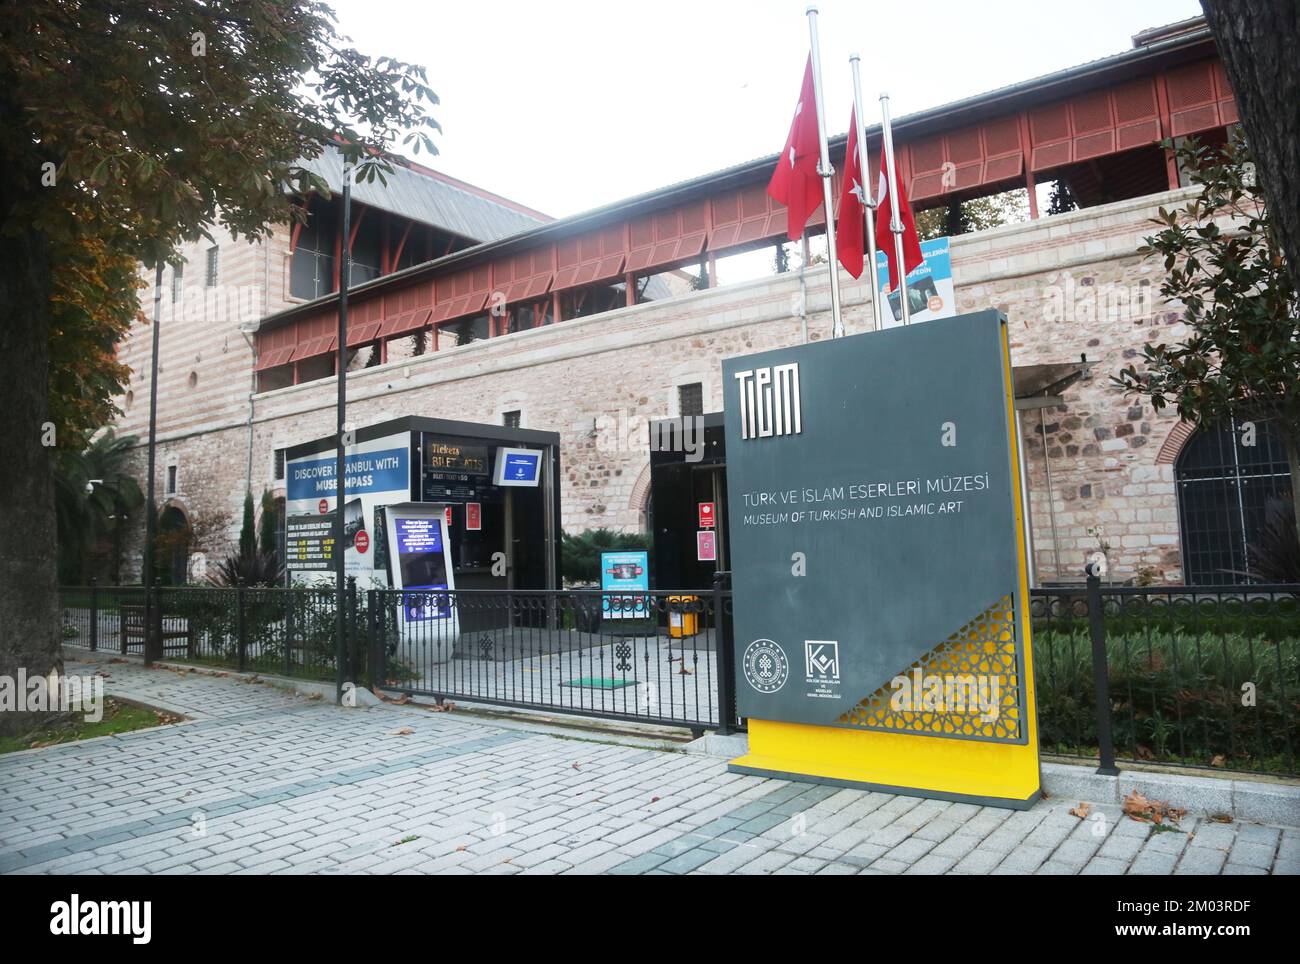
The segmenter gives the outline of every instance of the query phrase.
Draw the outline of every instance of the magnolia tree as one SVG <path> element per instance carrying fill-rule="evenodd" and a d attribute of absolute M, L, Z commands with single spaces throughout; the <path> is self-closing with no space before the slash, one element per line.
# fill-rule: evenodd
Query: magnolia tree
<path fill-rule="evenodd" d="M 1198 425 L 1213 425 L 1231 417 L 1244 421 L 1270 421 L 1278 432 L 1289 460 L 1293 506 L 1300 500 L 1300 350 L 1297 293 L 1257 181 L 1249 147 L 1235 136 L 1226 146 L 1208 147 L 1190 141 L 1179 150 L 1179 160 L 1201 192 L 1182 209 L 1159 211 L 1160 232 L 1146 239 L 1145 254 L 1163 259 L 1166 274 L 1159 290 L 1166 300 L 1183 304 L 1187 338 L 1177 343 L 1154 342 L 1144 346 L 1144 367 L 1129 366 L 1114 378 L 1119 387 L 1150 400 L 1156 412 L 1172 405 L 1182 418 Z"/>
<path fill-rule="evenodd" d="M 110 410 L 125 373 L 113 360 L 112 345 L 139 310 L 135 261 L 151 266 L 167 259 L 179 243 L 207 237 L 209 225 L 219 224 L 238 237 L 258 238 L 295 215 L 294 193 L 328 188 L 300 166 L 334 136 L 364 181 L 382 175 L 386 165 L 377 152 L 399 140 L 431 150 L 433 96 L 422 68 L 361 54 L 337 33 L 329 7 L 309 0 L 47 0 L 6 5 L 0 28 L 0 252 L 0 405 L 8 420 L 5 458 L 0 461 L 0 530 L 6 534 L 0 560 L 0 675 L 47 673 L 59 660 L 52 460 L 62 432 L 82 435 Z M 30 724 L 16 714 L 0 714 L 0 731 Z"/>

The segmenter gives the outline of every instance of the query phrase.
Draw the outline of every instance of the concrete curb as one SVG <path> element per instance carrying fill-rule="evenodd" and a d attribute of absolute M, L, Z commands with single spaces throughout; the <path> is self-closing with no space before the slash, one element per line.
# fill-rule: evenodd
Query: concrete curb
<path fill-rule="evenodd" d="M 1104 804 L 1122 804 L 1125 798 L 1134 791 L 1148 798 L 1162 800 L 1198 816 L 1227 815 L 1236 820 L 1288 826 L 1300 826 L 1300 786 L 1278 783 L 1149 771 L 1121 771 L 1117 777 L 1097 774 L 1091 767 L 1045 762 L 1041 766 L 1043 789 L 1052 796 Z"/>
<path fill-rule="evenodd" d="M 1129 770 L 1114 776 L 1098 775 L 1092 767 L 1044 761 L 1041 765 L 1042 787 L 1047 796 L 1090 803 L 1120 805 L 1133 790 L 1148 798 L 1165 801 L 1196 816 L 1229 815 L 1235 820 L 1293 827 L 1300 827 L 1300 786 L 1222 777 L 1204 777 L 1181 773 Z M 738 757 L 748 752 L 748 740 L 745 734 L 726 736 L 711 733 L 688 744 L 684 750 L 689 753 L 728 758 Z"/>
<path fill-rule="evenodd" d="M 293 691 L 305 696 L 314 696 L 333 702 L 335 695 L 335 683 L 286 677 L 260 672 L 242 672 L 232 669 L 216 668 L 166 660 L 155 660 L 155 666 L 175 671 L 215 677 L 224 677 L 246 682 L 261 682 L 277 688 Z M 122 660 L 143 665 L 143 658 L 135 653 L 121 654 L 104 651 L 85 651 L 74 656 L 70 661 L 86 664 L 105 663 Z M 356 686 L 354 690 L 356 707 L 368 707 L 385 705 L 383 701 L 367 688 Z M 172 712 L 193 716 L 192 711 L 178 710 L 155 701 L 149 705 Z"/>

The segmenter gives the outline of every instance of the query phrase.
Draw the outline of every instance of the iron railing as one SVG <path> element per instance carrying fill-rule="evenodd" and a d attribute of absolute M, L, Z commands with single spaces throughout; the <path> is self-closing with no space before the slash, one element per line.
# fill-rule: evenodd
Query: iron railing
<path fill-rule="evenodd" d="M 596 590 L 528 591 L 463 590 L 431 593 L 371 590 L 367 604 L 374 677 L 398 692 L 558 712 L 727 732 L 737 726 L 731 684 L 729 620 L 731 595 L 721 586 L 710 592 L 641 591 L 616 596 Z"/>
<path fill-rule="evenodd" d="M 344 672 L 337 674 L 335 596 L 331 588 L 155 587 L 148 601 L 142 588 L 64 588 L 61 593 L 64 644 L 321 681 L 340 679 L 443 700 L 454 699 L 726 732 L 737 727 L 731 683 L 730 594 L 723 574 L 713 590 L 702 592 L 643 591 L 614 595 L 595 590 L 549 591 L 462 590 L 439 592 L 359 590 L 349 582 Z"/>
<path fill-rule="evenodd" d="M 1103 771 L 1114 772 L 1115 760 L 1293 775 L 1297 772 L 1295 750 L 1300 693 L 1300 585 L 1271 585 L 1212 587 L 1111 587 L 1093 577 L 1077 588 L 1039 588 L 1030 593 L 1040 745 L 1045 752 L 1097 758 Z"/>
<path fill-rule="evenodd" d="M 144 653 L 146 609 L 154 628 L 152 656 L 215 666 L 321 680 L 342 679 L 432 697 L 728 732 L 744 725 L 736 716 L 729 574 L 722 573 L 709 591 L 646 591 L 616 596 L 596 590 L 540 591 L 463 590 L 423 593 L 349 588 L 344 672 L 336 671 L 335 597 L 331 589 L 157 587 L 148 608 L 141 587 L 62 589 L 64 643 L 101 650 Z M 1094 579 L 1082 586 L 1033 589 L 1030 600 L 1040 747 L 1047 753 L 1096 759 L 1102 770 L 1112 773 L 1118 760 L 1294 775 L 1300 713 L 1300 586 L 1109 587 Z"/>

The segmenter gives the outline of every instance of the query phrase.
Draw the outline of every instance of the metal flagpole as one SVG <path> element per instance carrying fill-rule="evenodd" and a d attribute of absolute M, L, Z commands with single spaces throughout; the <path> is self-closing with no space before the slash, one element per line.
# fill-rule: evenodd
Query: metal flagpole
<path fill-rule="evenodd" d="M 881 93 L 880 98 L 882 113 L 882 126 L 884 150 L 886 161 L 888 188 L 891 206 L 891 230 L 894 236 L 895 258 L 899 277 L 898 292 L 900 299 L 901 316 L 903 325 L 910 325 L 910 313 L 907 291 L 903 250 L 903 231 L 897 187 L 898 181 L 896 173 L 894 149 L 887 93 Z"/>
<path fill-rule="evenodd" d="M 858 53 L 850 54 L 854 93 L 854 110 L 859 158 L 859 173 L 865 217 L 868 259 L 868 281 L 871 289 L 872 305 L 875 329 L 883 330 L 883 322 L 877 271 L 877 251 L 875 237 L 875 218 L 877 202 L 871 187 L 868 152 L 862 103 L 859 65 L 860 59 Z M 846 163 L 851 163 L 851 159 L 846 159 Z"/>
<path fill-rule="evenodd" d="M 824 116 L 817 20 L 818 10 L 817 6 L 809 6 L 806 11 L 809 20 L 816 114 L 820 152 L 820 160 L 818 172 L 822 178 L 830 276 L 833 325 L 832 337 L 841 337 L 844 333 L 841 311 L 838 277 L 838 261 L 836 247 L 831 179 L 834 172 L 830 162 Z"/>

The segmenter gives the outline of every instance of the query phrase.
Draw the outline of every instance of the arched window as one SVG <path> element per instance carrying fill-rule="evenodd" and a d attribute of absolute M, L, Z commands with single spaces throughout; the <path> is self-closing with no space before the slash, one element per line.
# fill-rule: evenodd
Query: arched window
<path fill-rule="evenodd" d="M 1249 551 L 1263 525 L 1267 506 L 1274 499 L 1289 498 L 1291 485 L 1287 458 L 1280 438 L 1268 422 L 1246 422 L 1233 419 L 1214 427 L 1199 427 L 1179 452 L 1175 467 L 1185 582 L 1190 585 L 1235 584 L 1249 582 Z"/>

